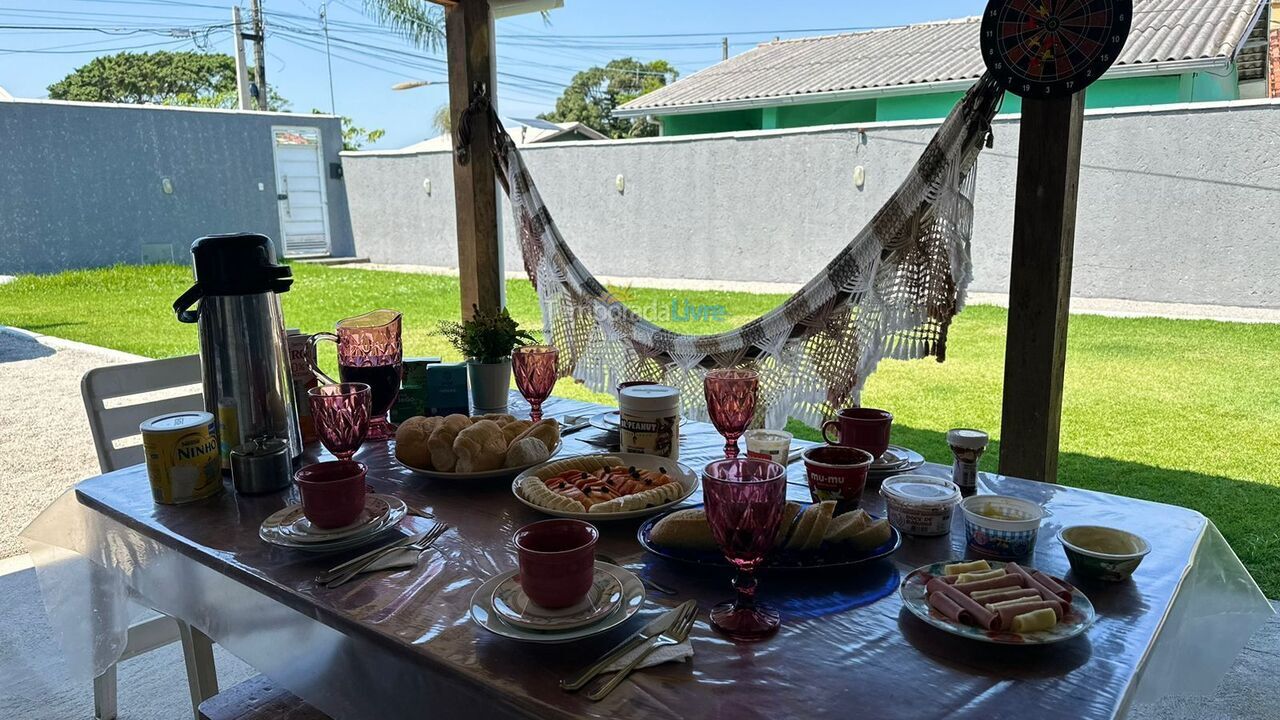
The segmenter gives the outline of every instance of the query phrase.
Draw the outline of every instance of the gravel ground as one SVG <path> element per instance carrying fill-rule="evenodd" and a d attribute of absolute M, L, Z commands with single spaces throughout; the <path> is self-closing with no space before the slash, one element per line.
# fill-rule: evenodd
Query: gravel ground
<path fill-rule="evenodd" d="M 103 365 L 135 361 L 143 358 L 112 350 L 0 327 L 0 469 L 0 559 L 26 552 L 16 535 L 57 497 L 84 478 L 98 474 L 99 469 L 80 394 L 79 380 L 87 370 Z"/>

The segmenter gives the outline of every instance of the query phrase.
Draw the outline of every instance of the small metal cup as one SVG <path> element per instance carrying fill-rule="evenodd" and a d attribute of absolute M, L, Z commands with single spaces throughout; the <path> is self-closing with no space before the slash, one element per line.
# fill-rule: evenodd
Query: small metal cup
<path fill-rule="evenodd" d="M 233 485 L 237 493 L 246 494 L 261 494 L 273 492 L 286 488 L 290 485 L 292 474 L 288 443 L 282 439 L 268 436 L 251 439 L 247 442 L 230 450 L 230 460 Z"/>

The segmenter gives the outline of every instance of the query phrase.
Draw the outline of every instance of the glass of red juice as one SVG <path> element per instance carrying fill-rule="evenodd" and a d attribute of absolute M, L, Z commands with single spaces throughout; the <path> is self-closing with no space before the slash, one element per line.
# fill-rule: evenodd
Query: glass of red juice
<path fill-rule="evenodd" d="M 388 420 L 388 414 L 397 399 L 402 378 L 402 362 L 403 354 L 401 336 L 402 314 L 392 310 L 378 310 L 337 322 L 336 333 L 319 333 L 312 335 L 310 341 L 314 345 L 323 339 L 336 342 L 340 378 L 343 383 L 365 383 L 371 389 L 371 406 L 369 427 L 366 440 L 382 441 L 394 438 L 396 427 Z M 333 383 L 318 367 L 313 366 L 313 372 Z"/>

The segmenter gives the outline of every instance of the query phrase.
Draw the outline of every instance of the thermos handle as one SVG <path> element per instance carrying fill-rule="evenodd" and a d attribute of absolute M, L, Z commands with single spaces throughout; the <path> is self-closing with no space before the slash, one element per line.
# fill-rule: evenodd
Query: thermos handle
<path fill-rule="evenodd" d="M 830 444 L 839 444 L 839 425 L 837 421 L 833 420 L 824 422 L 821 429 L 824 440 Z M 838 439 L 833 439 L 828 436 L 828 430 L 833 428 Z"/>
<path fill-rule="evenodd" d="M 336 384 L 339 382 L 332 379 L 319 368 L 318 363 L 318 355 L 317 344 L 321 341 L 331 341 L 338 344 L 338 337 L 335 333 L 323 332 L 310 335 L 308 338 L 308 342 L 314 352 L 309 353 L 308 362 L 310 369 L 317 377 L 330 384 Z"/>
<path fill-rule="evenodd" d="M 203 291 L 200 285 L 196 284 L 183 293 L 173 304 L 173 308 L 179 321 L 185 323 L 196 323 L 198 319 L 199 307 L 193 308 L 191 306 L 201 299 L 203 295 Z"/>

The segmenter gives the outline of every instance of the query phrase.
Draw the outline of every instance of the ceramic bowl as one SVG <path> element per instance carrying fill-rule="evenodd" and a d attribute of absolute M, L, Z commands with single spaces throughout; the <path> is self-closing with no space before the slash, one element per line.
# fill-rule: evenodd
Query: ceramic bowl
<path fill-rule="evenodd" d="M 1016 497 L 996 495 L 975 495 L 964 499 L 959 505 L 963 512 L 967 545 L 969 549 L 978 554 L 997 559 L 1017 559 L 1028 555 L 1033 551 L 1042 519 L 1050 513 L 1035 503 Z"/>
<path fill-rule="evenodd" d="M 1064 527 L 1058 535 L 1073 571 L 1082 577 L 1117 582 L 1128 579 L 1151 549 L 1150 544 L 1140 536 L 1123 530 L 1100 526 L 1082 526 Z"/>

